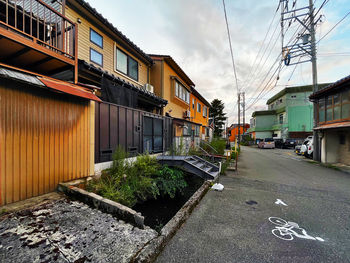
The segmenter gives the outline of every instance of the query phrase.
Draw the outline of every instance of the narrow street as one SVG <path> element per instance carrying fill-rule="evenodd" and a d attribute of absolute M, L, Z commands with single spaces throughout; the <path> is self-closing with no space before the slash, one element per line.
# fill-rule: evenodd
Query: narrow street
<path fill-rule="evenodd" d="M 239 164 L 239 173 L 229 172 L 219 180 L 225 187 L 223 192 L 209 191 L 187 221 L 168 244 L 156 262 L 350 262 L 350 175 L 336 170 L 319 166 L 301 159 L 290 150 L 273 150 L 242 147 Z M 299 227 L 295 224 L 283 225 L 289 221 L 297 223 Z M 295 232 L 283 232 L 287 227 Z M 282 230 L 276 229 L 283 226 Z M 270 217 L 276 217 L 281 219 L 275 219 Z M 275 204 L 278 199 L 282 200 Z M 276 236 L 272 233 L 273 228 Z"/>

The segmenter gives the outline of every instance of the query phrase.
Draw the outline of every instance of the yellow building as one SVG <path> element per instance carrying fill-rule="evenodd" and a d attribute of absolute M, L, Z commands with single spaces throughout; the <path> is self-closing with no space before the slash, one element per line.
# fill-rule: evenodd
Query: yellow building
<path fill-rule="evenodd" d="M 174 134 L 176 146 L 178 146 L 182 141 L 186 148 L 196 145 L 199 145 L 200 139 L 204 139 L 208 125 L 209 104 L 199 93 L 194 87 L 194 83 L 174 60 L 171 56 L 165 55 L 150 55 L 154 62 L 151 72 L 150 79 L 156 94 L 169 102 L 163 109 L 163 114 L 174 118 L 173 124 L 174 128 L 173 134 Z M 194 102 L 196 106 L 192 106 Z"/>
<path fill-rule="evenodd" d="M 190 120 L 201 125 L 201 128 L 197 131 L 194 133 L 199 134 L 199 137 L 203 140 L 208 140 L 209 138 L 210 131 L 208 130 L 210 129 L 209 124 L 209 115 L 210 103 L 194 88 L 191 89 L 190 102 L 191 103 L 190 110 Z"/>
<path fill-rule="evenodd" d="M 101 88 L 101 92 L 97 94 L 105 101 L 121 105 L 156 113 L 160 113 L 162 107 L 166 105 L 166 101 L 158 97 L 154 94 L 150 85 L 150 69 L 153 64 L 153 60 L 129 39 L 110 23 L 99 13 L 85 1 L 81 0 L 67 0 L 65 7 L 65 16 L 76 23 L 77 27 L 78 37 L 77 53 L 78 55 L 78 79 L 80 83 L 94 85 Z"/>

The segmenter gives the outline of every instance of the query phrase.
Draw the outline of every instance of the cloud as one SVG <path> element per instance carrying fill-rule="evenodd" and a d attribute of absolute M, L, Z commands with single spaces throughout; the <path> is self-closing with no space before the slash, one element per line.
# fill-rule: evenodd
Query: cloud
<path fill-rule="evenodd" d="M 170 54 L 194 82 L 197 89 L 209 102 L 216 98 L 222 100 L 225 104 L 230 123 L 236 121 L 237 100 L 236 89 L 223 10 L 222 1 L 214 0 L 142 0 L 117 0 L 113 1 L 103 0 L 89 0 L 90 4 L 94 7 L 144 51 L 148 53 Z M 240 88 L 245 88 L 247 101 L 252 101 L 266 84 L 269 76 L 262 82 L 268 71 L 281 51 L 281 43 L 278 38 L 274 49 L 271 44 L 266 50 L 265 56 L 261 61 L 260 66 L 255 65 L 252 69 L 252 64 L 257 55 L 270 22 L 276 11 L 277 1 L 258 1 L 254 0 L 236 1 L 225 0 L 234 56 Z M 311 63 L 306 63 L 296 68 L 291 80 L 287 81 L 292 73 L 294 67 L 284 67 L 280 75 L 279 85 L 272 89 L 271 85 L 265 89 L 271 91 L 262 95 L 263 99 L 259 99 L 257 103 L 247 111 L 246 120 L 249 121 L 252 111 L 266 108 L 266 99 L 279 91 L 287 85 L 311 84 Z M 319 69 L 319 81 L 324 82 L 334 81 L 347 75 L 346 70 L 350 65 L 350 61 L 345 57 L 320 57 L 318 61 Z M 350 38 L 348 33 L 349 23 L 345 23 L 337 28 L 335 32 L 321 42 L 318 48 L 320 53 L 338 52 L 348 45 Z M 348 0 L 331 0 L 322 11 L 326 16 L 326 22 L 317 27 L 317 36 L 326 32 L 345 14 L 344 6 L 348 5 Z M 276 31 L 273 43 L 279 32 L 279 10 L 271 28 Z M 308 2 L 304 0 L 298 3 L 300 7 Z M 290 32 L 294 32 L 296 24 L 293 24 Z M 261 73 L 252 76 L 253 71 Z M 270 57 L 263 63 L 270 52 Z M 276 81 L 274 77 L 272 84 Z"/>

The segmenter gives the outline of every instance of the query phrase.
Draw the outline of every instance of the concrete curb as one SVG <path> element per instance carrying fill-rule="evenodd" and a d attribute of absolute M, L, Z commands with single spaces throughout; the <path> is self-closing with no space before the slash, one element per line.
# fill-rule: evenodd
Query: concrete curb
<path fill-rule="evenodd" d="M 72 182 L 64 183 L 60 183 L 58 186 L 58 190 L 73 198 L 83 202 L 102 211 L 110 214 L 114 216 L 139 228 L 144 229 L 145 225 L 144 224 L 144 217 L 139 213 L 132 209 L 121 204 L 108 199 L 103 198 L 103 197 L 91 192 L 89 192 L 75 186 L 75 185 L 79 185 L 85 183 L 85 180 L 77 180 Z"/>
<path fill-rule="evenodd" d="M 176 214 L 162 229 L 160 235 L 156 238 L 152 240 L 147 244 L 136 254 L 131 262 L 153 262 L 157 257 L 166 245 L 185 221 L 186 221 L 194 209 L 209 189 L 213 181 L 205 181 L 203 184 L 192 196 L 182 207 Z"/>

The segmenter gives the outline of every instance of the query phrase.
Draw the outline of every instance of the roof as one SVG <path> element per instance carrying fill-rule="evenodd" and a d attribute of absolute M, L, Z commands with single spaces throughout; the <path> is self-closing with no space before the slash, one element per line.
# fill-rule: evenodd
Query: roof
<path fill-rule="evenodd" d="M 202 124 L 191 121 L 185 119 L 174 117 L 172 117 L 175 122 L 178 121 L 176 122 L 186 123 L 184 122 L 192 124 L 199 126 L 203 126 Z"/>
<path fill-rule="evenodd" d="M 178 75 L 185 81 L 187 85 L 191 86 L 195 86 L 195 85 L 191 79 L 188 76 L 182 69 L 175 61 L 170 55 L 165 55 L 149 54 L 150 57 L 154 60 L 165 60 L 169 66 L 173 68 Z"/>
<path fill-rule="evenodd" d="M 153 64 L 153 60 L 135 44 L 120 31 L 115 27 L 94 8 L 87 2 L 84 0 L 68 0 L 67 3 L 71 3 L 74 1 L 80 5 L 91 14 L 96 18 L 104 25 L 108 28 L 114 33 L 122 40 L 131 47 L 132 47 L 135 52 L 147 62 L 150 64 Z M 112 5 L 112 0 L 111 3 Z"/>
<path fill-rule="evenodd" d="M 199 98 L 201 102 L 203 102 L 206 106 L 211 107 L 211 105 L 198 91 L 193 87 L 192 86 L 191 90 L 194 95 L 198 98 Z"/>
<path fill-rule="evenodd" d="M 310 95 L 310 99 L 316 98 L 325 94 L 339 89 L 344 87 L 346 85 L 350 84 L 350 75 L 349 75 L 333 83 L 328 85 L 314 93 Z"/>
<path fill-rule="evenodd" d="M 96 101 L 100 102 L 101 100 L 91 92 L 93 91 L 89 88 L 85 88 L 79 85 L 75 85 L 75 84 L 39 75 L 31 72 L 25 71 L 19 69 L 9 68 L 0 67 L 0 76 L 5 78 L 14 80 L 42 88 L 47 88 L 55 92 L 68 94 L 73 96 Z"/>
<path fill-rule="evenodd" d="M 108 71 L 104 71 L 104 70 L 98 67 L 83 60 L 78 60 L 80 66 L 87 68 L 90 71 L 94 72 L 102 77 L 106 77 L 113 81 L 117 82 L 123 85 L 125 85 L 129 88 L 134 90 L 140 93 L 146 97 L 151 98 L 158 102 L 159 104 L 163 105 L 167 105 L 168 101 L 160 97 L 159 97 L 153 93 L 146 90 L 123 79 L 119 77 L 109 73 Z"/>
<path fill-rule="evenodd" d="M 300 86 L 288 87 L 282 90 L 269 99 L 266 104 L 269 104 L 281 97 L 288 93 L 308 92 L 312 92 L 313 90 L 313 86 L 311 85 L 307 85 L 303 86 Z M 325 86 L 329 85 L 329 83 L 325 83 L 323 84 L 318 84 L 319 88 L 325 87 Z"/>
<path fill-rule="evenodd" d="M 336 128 L 350 128 L 350 121 L 346 121 L 344 122 L 340 122 L 329 124 L 321 125 L 318 127 L 314 128 L 314 130 L 333 129 L 331 128 L 335 129 Z"/>
<path fill-rule="evenodd" d="M 256 111 L 252 113 L 252 117 L 266 115 L 275 115 L 276 113 L 276 111 L 274 110 L 265 110 L 263 111 Z"/>

